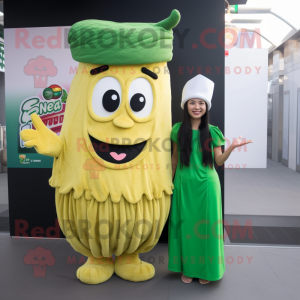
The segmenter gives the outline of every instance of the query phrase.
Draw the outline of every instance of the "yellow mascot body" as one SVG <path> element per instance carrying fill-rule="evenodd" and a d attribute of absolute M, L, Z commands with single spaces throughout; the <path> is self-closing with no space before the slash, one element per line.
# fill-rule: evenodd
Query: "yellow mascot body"
<path fill-rule="evenodd" d="M 143 49 L 135 49 L 140 56 L 131 55 L 127 60 L 128 52 L 119 56 L 119 61 L 115 61 L 118 51 L 104 47 L 98 62 L 99 52 L 93 50 L 90 57 L 85 57 L 88 50 L 76 52 L 82 44 L 78 43 L 78 25 L 85 25 L 88 20 L 77 23 L 70 28 L 69 39 L 73 58 L 79 61 L 77 72 L 72 82 L 68 96 L 64 120 L 60 137 L 48 129 L 37 115 L 32 114 L 32 121 L 36 130 L 27 129 L 20 132 L 26 147 L 34 147 L 38 153 L 54 157 L 52 176 L 49 181 L 50 185 L 55 188 L 55 201 L 60 227 L 68 241 L 75 250 L 88 257 L 87 262 L 77 270 L 77 276 L 83 283 L 96 284 L 104 282 L 110 278 L 114 272 L 123 279 L 137 282 L 151 279 L 155 273 L 153 265 L 140 260 L 138 254 L 150 251 L 157 243 L 167 219 L 170 208 L 170 197 L 173 188 L 171 172 L 170 140 L 171 122 L 171 102 L 170 79 L 167 63 L 170 58 L 170 47 L 165 47 L 161 56 L 156 56 L 153 63 L 144 52 L 149 50 L 142 40 Z M 155 26 L 169 34 L 180 20 L 179 11 L 173 10 L 169 18 L 159 23 L 147 25 L 148 31 Z M 125 23 L 98 21 L 120 25 Z M 145 33 L 136 36 L 142 39 Z M 172 41 L 170 34 L 166 38 Z M 132 25 L 143 23 L 126 23 Z M 133 60 L 139 62 L 134 65 Z"/>

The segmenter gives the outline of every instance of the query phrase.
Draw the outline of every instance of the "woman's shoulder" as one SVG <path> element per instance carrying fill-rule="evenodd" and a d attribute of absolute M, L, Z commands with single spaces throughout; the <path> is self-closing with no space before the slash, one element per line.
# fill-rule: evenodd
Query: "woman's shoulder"
<path fill-rule="evenodd" d="M 179 123 L 175 123 L 172 128 L 172 132 L 178 133 L 176 132 L 178 132 L 180 127 L 182 123 L 183 122 L 177 122 Z"/>
<path fill-rule="evenodd" d="M 212 128 L 218 128 L 218 126 L 215 126 L 211 124 L 209 124 L 209 127 Z"/>
<path fill-rule="evenodd" d="M 177 122 L 179 123 L 175 123 L 172 128 L 172 130 L 175 129 L 179 129 L 182 123 L 183 122 Z"/>
<path fill-rule="evenodd" d="M 176 143 L 178 142 L 177 135 L 180 127 L 182 123 L 183 122 L 177 122 L 179 123 L 175 123 L 172 128 L 171 133 L 171 140 L 175 142 Z"/>
<path fill-rule="evenodd" d="M 218 126 L 214 126 L 216 125 L 209 124 L 209 127 L 210 131 L 219 135 L 222 134 L 222 133 Z"/>
<path fill-rule="evenodd" d="M 222 132 L 221 131 L 218 126 L 216 126 L 209 124 L 210 131 L 213 139 L 213 142 L 214 146 L 220 145 L 224 145 L 225 141 L 225 139 Z"/>
<path fill-rule="evenodd" d="M 220 131 L 219 127 L 211 124 L 209 124 L 209 127 L 210 131 L 217 132 L 219 132 Z"/>

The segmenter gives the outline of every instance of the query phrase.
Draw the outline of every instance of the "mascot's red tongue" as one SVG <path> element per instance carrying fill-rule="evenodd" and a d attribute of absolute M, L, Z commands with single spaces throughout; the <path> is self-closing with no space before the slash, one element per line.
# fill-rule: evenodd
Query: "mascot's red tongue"
<path fill-rule="evenodd" d="M 125 158 L 126 156 L 126 154 L 124 153 L 117 154 L 116 152 L 110 152 L 110 154 L 115 160 L 119 161 Z"/>

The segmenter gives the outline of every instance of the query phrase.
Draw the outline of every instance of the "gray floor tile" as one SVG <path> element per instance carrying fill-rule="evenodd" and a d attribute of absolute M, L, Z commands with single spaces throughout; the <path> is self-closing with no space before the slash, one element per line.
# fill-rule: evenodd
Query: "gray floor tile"
<path fill-rule="evenodd" d="M 68 243 L 62 239 L 53 240 L 45 239 L 16 239 L 0 233 L 0 267 L 2 271 L 0 275 L 1 289 L 1 295 L 5 300 L 24 299 L 41 299 L 45 300 L 52 299 L 106 299 L 171 299 L 197 299 L 205 297 L 205 299 L 276 299 L 296 299 L 297 292 L 299 296 L 299 262 L 295 263 L 300 254 L 300 249 L 271 248 L 255 247 L 225 246 L 226 271 L 222 279 L 205 285 L 200 285 L 196 279 L 190 284 L 185 284 L 180 281 L 180 273 L 171 272 L 167 269 L 168 257 L 168 244 L 159 244 L 149 253 L 141 254 L 142 259 L 146 260 L 153 259 L 156 270 L 155 278 L 145 282 L 137 283 L 126 281 L 114 275 L 105 283 L 93 286 L 81 283 L 76 277 L 76 271 L 80 264 L 81 254 L 74 251 Z M 30 249 L 34 250 L 38 245 L 50 250 L 55 258 L 55 265 L 47 267 L 45 277 L 35 278 L 32 266 L 24 264 L 24 257 Z M 75 264 L 68 263 L 68 258 L 75 256 Z M 250 263 L 247 257 L 251 258 Z"/>
<path fill-rule="evenodd" d="M 8 209 L 6 210 L 5 210 L 1 212 L 0 213 L 0 217 L 9 217 L 9 213 Z"/>
<path fill-rule="evenodd" d="M 260 248 L 260 252 L 261 252 L 272 270 L 276 275 L 280 281 L 284 286 L 287 286 L 296 290 L 300 293 L 300 287 L 299 283 L 300 275 L 300 270 L 299 249 L 286 249 L 279 252 L 274 249 L 270 248 Z"/>
<path fill-rule="evenodd" d="M 277 215 L 300 216 L 300 173 L 290 169 L 284 166 L 280 163 L 275 162 L 267 158 L 267 168 L 263 169 L 225 169 L 225 214 L 239 214 L 244 215 L 248 214 L 257 215 Z"/>
<path fill-rule="evenodd" d="M 1 213 L 8 210 L 8 204 L 0 204 L 0 213 Z M 0 192 L 1 194 L 1 190 Z"/>

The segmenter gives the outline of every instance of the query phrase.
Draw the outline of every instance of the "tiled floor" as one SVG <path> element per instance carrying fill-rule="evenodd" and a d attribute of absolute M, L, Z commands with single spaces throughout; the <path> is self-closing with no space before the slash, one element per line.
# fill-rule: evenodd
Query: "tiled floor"
<path fill-rule="evenodd" d="M 300 173 L 290 169 L 285 166 L 270 159 L 267 159 L 267 168 L 263 169 L 225 169 L 225 214 L 238 215 L 294 216 L 300 216 Z"/>
<path fill-rule="evenodd" d="M 222 279 L 205 285 L 200 285 L 196 279 L 190 284 L 185 284 L 180 281 L 180 273 L 175 273 L 168 270 L 168 244 L 158 244 L 153 250 L 148 253 L 140 255 L 141 259 L 152 262 L 156 270 L 155 278 L 145 282 L 135 283 L 123 280 L 114 274 L 107 282 L 97 285 L 87 285 L 80 282 L 76 277 L 76 269 L 82 265 L 81 255 L 73 250 L 65 240 L 33 239 L 18 239 L 12 238 L 7 235 L 0 234 L 0 265 L 1 299 L 10 300 L 20 299 L 24 300 L 55 299 L 63 300 L 101 299 L 141 299 L 145 300 L 150 299 L 186 299 L 233 299 L 281 300 L 285 299 L 294 300 L 299 299 L 300 289 L 299 281 L 300 275 L 300 248 L 245 247 L 237 246 L 225 246 L 226 270 Z M 55 264 L 46 268 L 45 277 L 34 277 L 33 265 L 24 264 L 24 258 L 29 250 L 35 250 L 38 246 L 50 250 L 55 260 Z M 68 258 L 74 258 L 74 263 L 68 263 Z"/>

